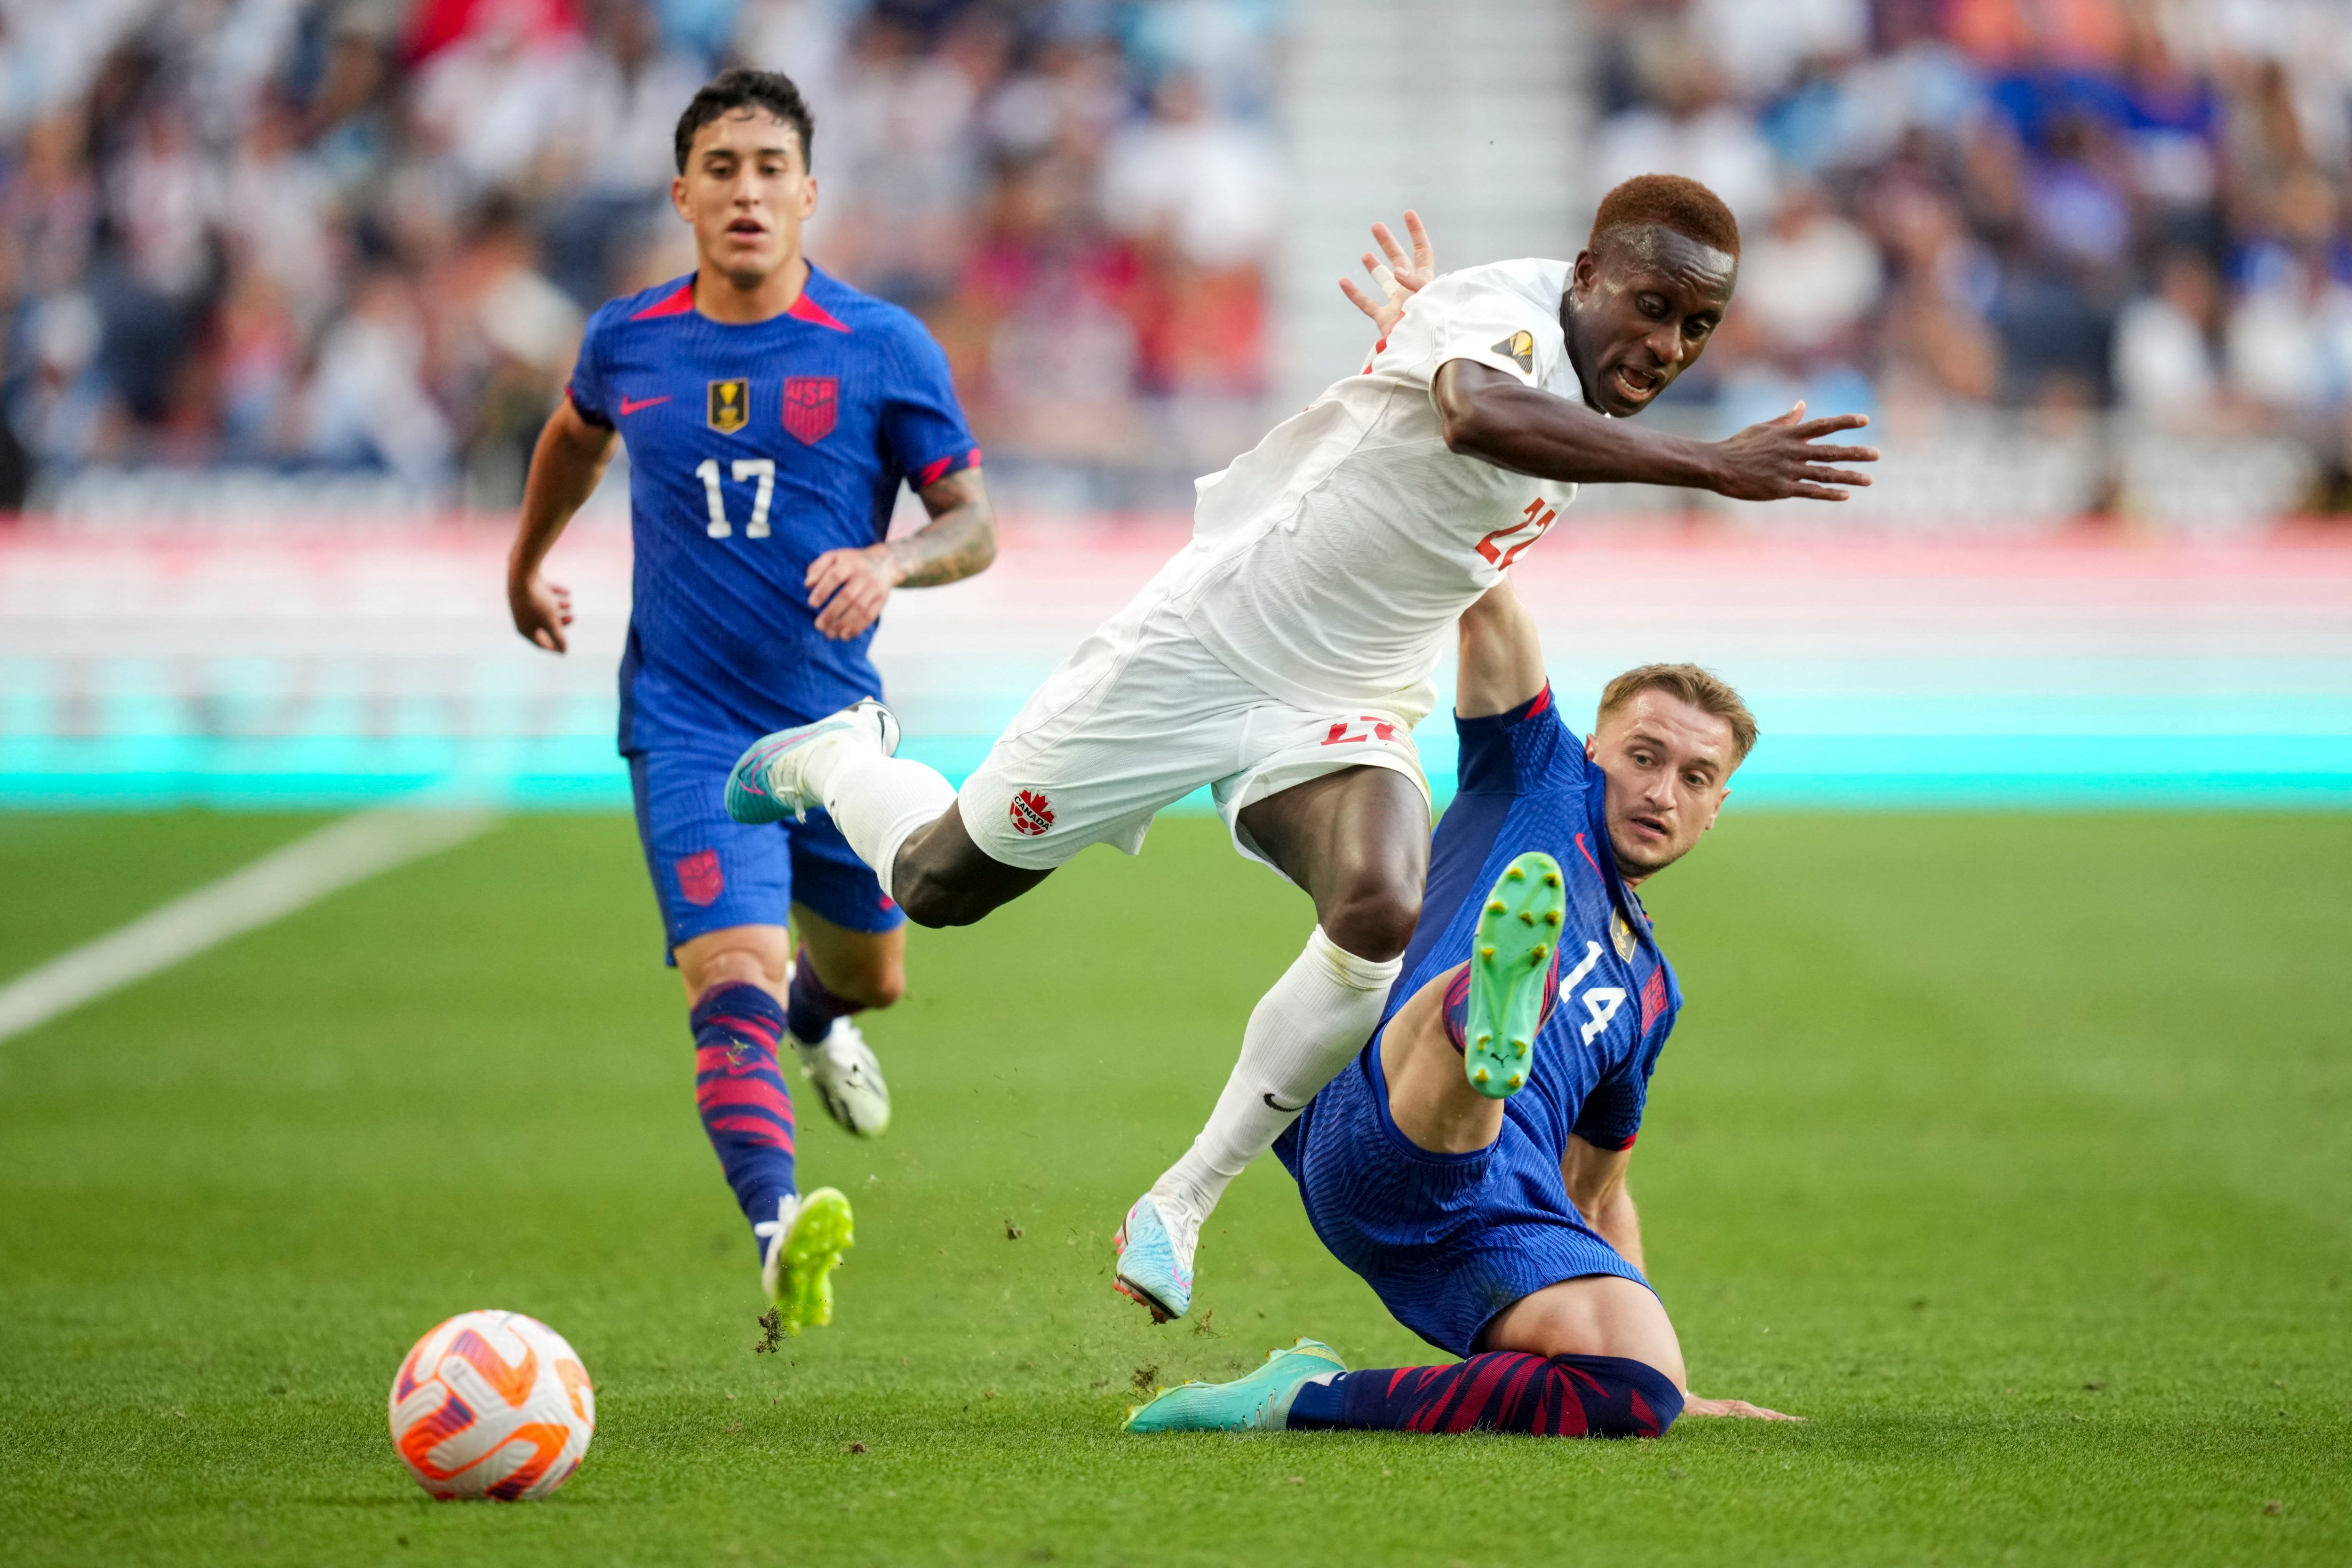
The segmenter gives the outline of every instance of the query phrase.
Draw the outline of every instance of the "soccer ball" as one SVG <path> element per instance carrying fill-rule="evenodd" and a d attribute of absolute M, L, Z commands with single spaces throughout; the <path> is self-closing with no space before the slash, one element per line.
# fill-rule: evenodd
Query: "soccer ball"
<path fill-rule="evenodd" d="M 594 1428 L 594 1393 L 583 1364 L 568 1343 L 547 1325 L 519 1312 L 478 1310 L 451 1318 L 423 1335 L 402 1363 L 389 1395 L 389 1425 L 396 1449 L 425 1490 L 438 1499 L 530 1500 L 550 1494 L 567 1480 L 583 1458 Z"/>

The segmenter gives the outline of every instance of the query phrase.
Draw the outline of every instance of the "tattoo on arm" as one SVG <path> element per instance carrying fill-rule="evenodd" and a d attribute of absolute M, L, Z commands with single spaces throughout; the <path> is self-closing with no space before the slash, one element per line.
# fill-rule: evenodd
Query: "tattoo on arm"
<path fill-rule="evenodd" d="M 979 469 L 972 467 L 941 480 L 919 492 L 932 519 L 918 532 L 889 543 L 888 550 L 902 572 L 900 586 L 923 587 L 953 582 L 983 570 L 995 557 L 994 517 Z"/>

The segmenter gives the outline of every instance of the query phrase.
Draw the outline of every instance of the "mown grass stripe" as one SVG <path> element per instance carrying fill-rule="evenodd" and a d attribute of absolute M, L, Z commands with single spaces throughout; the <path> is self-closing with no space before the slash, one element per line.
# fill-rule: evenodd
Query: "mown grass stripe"
<path fill-rule="evenodd" d="M 415 859 L 453 847 L 484 831 L 497 818 L 493 811 L 383 809 L 346 817 L 23 975 L 0 989 L 0 1042 L 15 1037 L 105 994 L 155 974 L 240 934 L 276 921 L 341 889 Z"/>

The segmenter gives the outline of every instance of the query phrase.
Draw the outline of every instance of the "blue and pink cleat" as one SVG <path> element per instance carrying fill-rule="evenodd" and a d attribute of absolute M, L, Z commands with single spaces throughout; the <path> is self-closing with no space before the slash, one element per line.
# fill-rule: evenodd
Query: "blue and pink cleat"
<path fill-rule="evenodd" d="M 767 735 L 749 747 L 731 768 L 724 792 L 728 815 L 739 822 L 760 825 L 803 816 L 808 809 L 824 804 L 819 795 L 802 779 L 799 765 L 819 743 L 838 737 L 866 740 L 887 757 L 894 754 L 901 734 L 896 717 L 885 705 L 868 697 L 815 722 Z"/>
<path fill-rule="evenodd" d="M 1193 1283 L 1193 1261 L 1203 1216 L 1195 1205 L 1157 1189 L 1143 1196 L 1131 1207 L 1113 1240 L 1118 1258 L 1114 1290 L 1146 1307 L 1156 1324 L 1181 1317 L 1189 1309 Z"/>

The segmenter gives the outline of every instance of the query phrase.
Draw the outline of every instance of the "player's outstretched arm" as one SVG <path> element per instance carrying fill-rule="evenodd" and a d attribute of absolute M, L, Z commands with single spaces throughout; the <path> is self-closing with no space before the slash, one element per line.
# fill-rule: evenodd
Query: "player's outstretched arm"
<path fill-rule="evenodd" d="M 1624 1181 L 1632 1149 L 1608 1151 L 1571 1133 L 1561 1169 L 1570 1198 L 1579 1211 L 1619 1253 L 1637 1268 L 1645 1270 L 1637 1210 Z M 1804 1419 L 1737 1399 L 1710 1399 L 1685 1391 L 1684 1416 L 1714 1416 L 1781 1420 Z"/>
<path fill-rule="evenodd" d="M 1801 497 L 1843 502 L 1850 487 L 1869 486 L 1869 476 L 1832 465 L 1876 462 L 1880 454 L 1873 447 L 1815 445 L 1822 437 L 1868 424 L 1865 415 L 1847 414 L 1807 421 L 1801 401 L 1783 416 L 1748 428 L 1721 442 L 1709 442 L 1643 428 L 1628 420 L 1611 420 L 1570 400 L 1532 388 L 1490 365 L 1454 360 L 1441 367 L 1433 389 L 1448 449 L 1520 473 L 1551 480 L 1583 483 L 1638 483 L 1707 489 L 1735 499 L 1764 501 Z"/>
<path fill-rule="evenodd" d="M 827 551 L 810 564 L 806 576 L 810 607 L 819 610 L 815 629 L 831 639 L 846 640 L 860 635 L 877 619 L 890 591 L 897 586 L 925 587 L 952 582 L 982 571 L 993 560 L 996 548 L 993 514 L 980 467 L 971 467 L 943 478 L 918 492 L 931 519 L 913 535 L 869 547 Z"/>
<path fill-rule="evenodd" d="M 549 419 L 535 447 L 508 572 L 508 597 L 517 632 L 541 647 L 562 654 L 568 646 L 565 632 L 572 618 L 568 591 L 541 576 L 541 565 L 572 517 L 594 491 L 612 453 L 616 434 L 583 418 L 566 396 Z"/>
<path fill-rule="evenodd" d="M 1797 1422 L 1804 1421 L 1806 1417 L 1777 1411 L 1738 1399 L 1712 1399 L 1686 1393 L 1681 1415 L 1685 1417 L 1730 1417 Z"/>
<path fill-rule="evenodd" d="M 1637 1268 L 1644 1268 L 1638 1211 L 1624 1181 L 1632 1149 L 1608 1150 L 1571 1133 L 1561 1165 L 1565 1186 L 1579 1212 L 1619 1253 Z"/>
<path fill-rule="evenodd" d="M 1540 695 L 1547 679 L 1540 643 L 1533 619 L 1506 577 L 1462 614 L 1457 624 L 1459 651 L 1455 713 L 1464 719 L 1507 713 Z"/>

